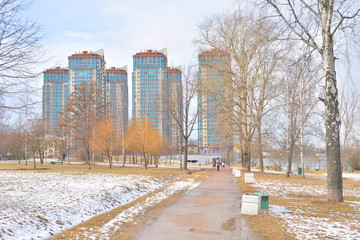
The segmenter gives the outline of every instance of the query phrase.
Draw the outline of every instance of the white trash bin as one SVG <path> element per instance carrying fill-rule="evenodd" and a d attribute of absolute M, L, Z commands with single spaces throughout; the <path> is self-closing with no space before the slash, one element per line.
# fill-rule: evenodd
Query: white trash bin
<path fill-rule="evenodd" d="M 245 173 L 245 183 L 254 183 L 255 181 L 254 177 L 254 173 Z"/>
<path fill-rule="evenodd" d="M 241 169 L 235 169 L 234 176 L 235 177 L 241 177 Z"/>
<path fill-rule="evenodd" d="M 261 200 L 261 196 L 257 194 L 244 194 L 242 197 L 241 214 L 253 215 L 257 215 L 259 213 L 260 209 Z"/>

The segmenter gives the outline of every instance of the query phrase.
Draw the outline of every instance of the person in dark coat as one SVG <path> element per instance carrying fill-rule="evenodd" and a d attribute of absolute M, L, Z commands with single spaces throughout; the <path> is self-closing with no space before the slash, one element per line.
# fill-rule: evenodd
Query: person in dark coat
<path fill-rule="evenodd" d="M 218 157 L 216 160 L 217 171 L 219 171 L 221 164 L 220 160 Z"/>

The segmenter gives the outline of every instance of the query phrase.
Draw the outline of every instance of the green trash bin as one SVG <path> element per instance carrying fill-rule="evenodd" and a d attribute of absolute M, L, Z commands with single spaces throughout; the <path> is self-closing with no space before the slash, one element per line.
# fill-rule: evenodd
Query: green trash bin
<path fill-rule="evenodd" d="M 261 196 L 260 210 L 268 210 L 269 208 L 269 198 L 267 193 L 265 192 L 255 192 L 253 193 Z"/>
<path fill-rule="evenodd" d="M 298 175 L 301 175 L 302 173 L 302 168 L 300 167 L 298 167 Z"/>

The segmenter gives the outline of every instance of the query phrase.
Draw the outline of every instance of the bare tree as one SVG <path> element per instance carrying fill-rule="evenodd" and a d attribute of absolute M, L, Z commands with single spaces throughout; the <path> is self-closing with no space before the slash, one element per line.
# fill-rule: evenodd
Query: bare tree
<path fill-rule="evenodd" d="M 163 141 L 159 132 L 155 130 L 148 119 L 134 119 L 127 130 L 127 134 L 126 139 L 128 149 L 133 149 L 134 152 L 141 154 L 144 159 L 144 166 L 146 170 L 148 166 L 149 160 L 153 157 L 157 157 L 161 153 L 162 141 Z M 157 167 L 157 159 L 155 159 L 156 165 Z"/>
<path fill-rule="evenodd" d="M 227 53 L 231 58 L 231 62 L 224 59 L 223 64 L 213 64 L 209 65 L 224 77 L 223 83 L 215 82 L 207 85 L 209 94 L 218 97 L 218 103 L 221 109 L 233 123 L 235 132 L 239 140 L 239 144 L 241 151 L 242 165 L 250 171 L 251 146 L 258 131 L 258 141 L 261 146 L 262 133 L 261 122 L 263 118 L 272 108 L 270 103 L 276 95 L 274 86 L 277 79 L 276 72 L 280 66 L 281 60 L 286 53 L 275 36 L 277 35 L 275 25 L 266 19 L 260 19 L 250 14 L 245 14 L 239 10 L 233 13 L 214 16 L 205 19 L 199 26 L 200 35 L 199 44 L 201 48 L 212 48 Z M 224 95 L 214 94 L 220 89 L 224 89 Z"/>
<path fill-rule="evenodd" d="M 343 39 L 342 45 L 346 45 L 346 40 L 350 36 L 358 33 L 360 5 L 359 1 L 347 0 L 313 0 L 309 1 L 301 0 L 262 0 L 270 8 L 281 22 L 286 25 L 289 31 L 290 38 L 301 41 L 310 47 L 312 51 L 318 52 L 322 59 L 324 72 L 325 84 L 325 97 L 322 99 L 325 105 L 326 113 L 326 120 L 325 124 L 326 130 L 327 161 L 328 191 L 328 200 L 332 201 L 343 202 L 342 179 L 342 174 L 340 150 L 340 139 L 339 135 L 340 127 L 337 81 L 335 67 L 335 44 L 340 42 Z"/>
<path fill-rule="evenodd" d="M 0 89 L 0 97 L 3 99 L 10 97 L 13 99 L 18 96 L 18 101 L 4 101 L 0 102 L 0 109 L 19 109 L 29 105 L 30 102 L 22 103 L 21 98 L 22 94 L 36 91 L 32 83 L 41 73 L 34 70 L 42 60 L 45 53 L 41 45 L 41 41 L 42 37 L 39 26 L 31 22 L 24 17 L 24 11 L 29 5 L 31 1 L 27 0 L 4 0 L 0 2 Z"/>
<path fill-rule="evenodd" d="M 43 124 L 42 119 L 38 118 L 33 118 L 35 119 L 31 119 L 31 122 L 28 131 L 26 132 L 28 141 L 31 148 L 33 154 L 34 170 L 36 169 L 36 156 L 38 152 L 40 159 L 42 164 L 44 154 L 45 144 L 45 133 Z"/>
<path fill-rule="evenodd" d="M 72 137 L 71 141 L 72 145 L 76 145 L 80 144 L 84 147 L 86 154 L 86 161 L 89 170 L 91 169 L 90 164 L 90 158 L 91 148 L 90 144 L 92 137 L 93 139 L 94 132 L 93 132 L 96 121 L 97 118 L 101 116 L 103 108 L 102 108 L 100 100 L 97 97 L 97 92 L 95 84 L 82 83 L 82 84 L 75 88 L 75 90 L 70 97 L 67 107 L 66 112 L 66 119 L 62 123 L 70 129 L 70 134 Z"/>
<path fill-rule="evenodd" d="M 315 107 L 318 101 L 315 95 L 317 91 L 317 87 L 321 79 L 318 74 L 319 69 L 311 55 L 309 56 L 304 55 L 298 58 L 294 57 L 295 60 L 289 60 L 288 63 L 289 63 L 286 76 L 284 80 L 283 96 L 284 102 L 286 102 L 285 108 L 287 123 L 286 133 L 287 137 L 286 141 L 287 159 L 287 167 L 286 176 L 289 177 L 291 170 L 296 143 L 299 142 L 300 148 L 300 157 L 303 163 L 303 154 L 302 147 L 303 149 L 304 130 L 307 126 L 312 115 Z M 303 164 L 302 165 L 302 174 L 305 178 Z M 300 142 L 298 140 L 300 136 Z"/>
<path fill-rule="evenodd" d="M 17 120 L 13 124 L 9 126 L 12 130 L 10 131 L 5 129 L 1 129 L 1 132 L 5 132 L 3 131 L 5 130 L 6 139 L 2 139 L 5 140 L 8 150 L 7 154 L 8 153 L 10 153 L 12 158 L 14 159 L 18 159 L 19 161 L 18 163 L 20 164 L 24 152 L 23 149 L 25 136 L 24 132 L 25 128 L 26 127 L 22 118 L 21 114 L 19 114 L 19 116 Z"/>
<path fill-rule="evenodd" d="M 348 160 L 348 164 L 354 169 L 360 170 L 360 152 L 359 143 L 358 141 L 356 145 L 351 147 L 351 149 L 349 149 L 349 151 L 348 156 L 349 154 Z"/>
<path fill-rule="evenodd" d="M 216 123 L 216 126 L 220 126 L 214 131 L 220 135 L 220 139 L 219 143 L 223 150 L 221 155 L 222 155 L 223 160 L 224 158 L 228 164 L 230 164 L 234 163 L 234 136 L 233 131 L 234 133 L 234 127 L 232 119 L 228 118 L 226 114 L 223 114 L 223 117 L 218 119 Z"/>
<path fill-rule="evenodd" d="M 12 131 L 5 134 L 4 134 L 3 138 L 6 142 L 5 148 L 3 154 L 8 158 L 10 157 L 15 160 L 16 159 L 18 159 L 20 164 L 20 162 L 22 153 L 22 149 L 23 141 L 22 142 L 23 135 L 18 131 Z"/>
<path fill-rule="evenodd" d="M 108 158 L 109 163 L 109 167 L 112 168 L 113 162 L 112 160 L 114 152 L 114 149 L 116 149 L 117 142 L 116 133 L 114 129 L 113 121 L 109 119 L 105 118 L 96 122 L 94 128 L 94 135 L 90 142 L 92 149 L 96 152 L 101 155 L 106 155 Z"/>
<path fill-rule="evenodd" d="M 351 141 L 351 135 L 355 136 L 359 134 L 355 130 L 355 123 L 360 120 L 360 97 L 359 93 L 356 88 L 353 84 L 348 84 L 350 85 L 343 86 L 341 90 L 340 99 L 340 106 L 341 128 L 342 145 L 341 150 L 341 157 L 343 165 L 343 169 L 347 169 L 348 165 L 349 150 L 348 146 Z"/>
<path fill-rule="evenodd" d="M 199 113 L 199 109 L 198 102 L 196 102 L 197 90 L 198 92 L 197 83 L 197 73 L 194 65 L 183 66 L 182 74 L 183 98 L 183 108 L 179 112 L 178 106 L 180 105 L 175 102 L 170 102 L 168 108 L 172 117 L 175 121 L 178 126 L 181 135 L 184 140 L 184 163 L 183 168 L 187 170 L 187 159 L 188 153 L 189 139 L 193 131 L 198 118 Z"/>

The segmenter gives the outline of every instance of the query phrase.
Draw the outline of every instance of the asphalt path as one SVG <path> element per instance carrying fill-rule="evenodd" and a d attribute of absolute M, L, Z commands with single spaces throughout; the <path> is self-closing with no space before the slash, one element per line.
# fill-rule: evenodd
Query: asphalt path
<path fill-rule="evenodd" d="M 241 198 L 242 194 L 236 180 L 232 174 L 232 169 L 228 168 L 221 168 L 219 172 L 215 171 L 198 186 L 177 199 L 175 202 L 164 208 L 157 213 L 150 217 L 148 221 L 141 227 L 133 239 L 142 240 L 216 240 L 222 239 L 231 240 L 256 240 L 265 239 L 260 237 L 252 231 L 247 222 L 247 216 L 241 215 L 240 210 Z"/>

